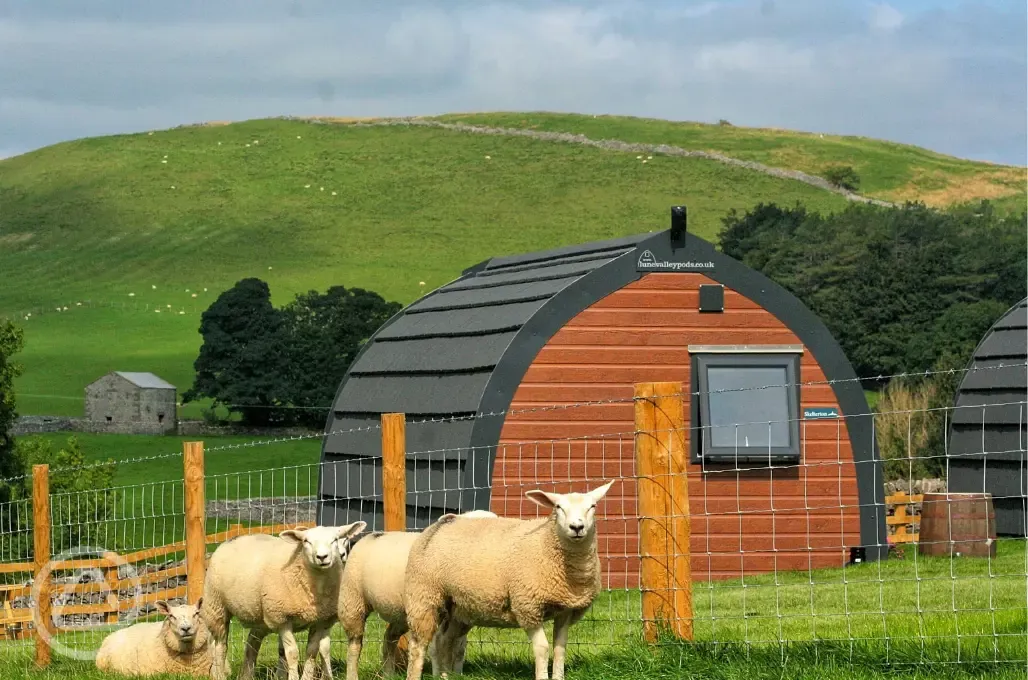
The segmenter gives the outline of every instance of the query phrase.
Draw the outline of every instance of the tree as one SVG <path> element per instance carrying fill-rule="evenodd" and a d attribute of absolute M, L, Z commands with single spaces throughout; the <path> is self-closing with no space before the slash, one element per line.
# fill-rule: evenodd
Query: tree
<path fill-rule="evenodd" d="M 113 518 L 115 509 L 114 474 L 114 461 L 110 459 L 89 466 L 76 437 L 69 437 L 61 447 L 56 449 L 50 440 L 39 436 L 19 439 L 17 443 L 17 457 L 19 468 L 26 473 L 16 491 L 16 499 L 30 499 L 32 495 L 31 471 L 36 464 L 49 464 L 49 480 L 50 492 L 53 497 L 64 497 L 65 502 L 55 501 L 51 504 L 53 548 L 57 551 L 86 546 L 116 550 L 119 533 L 106 524 Z M 31 513 L 18 513 L 22 525 L 26 555 L 31 534 Z"/>
<path fill-rule="evenodd" d="M 916 202 L 893 208 L 855 204 L 829 216 L 809 213 L 799 207 L 788 209 L 762 203 L 744 215 L 732 212 L 724 219 L 720 239 L 722 250 L 784 286 L 819 316 L 840 343 L 859 376 L 873 382 L 878 375 L 931 370 L 945 357 L 960 356 L 965 363 L 976 342 L 1001 312 L 1027 295 L 1025 281 L 1028 211 L 1012 217 L 999 216 L 986 201 L 945 210 L 932 209 Z"/>
<path fill-rule="evenodd" d="M 283 309 L 287 331 L 289 352 L 288 399 L 292 405 L 304 408 L 293 416 L 309 423 L 323 423 L 340 381 L 367 339 L 392 316 L 402 308 L 399 303 L 387 301 L 377 293 L 359 288 L 348 289 L 342 286 L 332 286 L 323 294 L 313 290 L 299 295 Z"/>
<path fill-rule="evenodd" d="M 851 166 L 847 165 L 833 165 L 825 169 L 824 174 L 824 178 L 831 183 L 841 188 L 851 191 L 858 191 L 860 180 L 859 176 Z"/>
<path fill-rule="evenodd" d="M 200 333 L 204 340 L 194 366 L 196 374 L 193 386 L 183 394 L 183 403 L 206 397 L 240 415 L 246 424 L 266 424 L 282 417 L 274 407 L 284 405 L 288 391 L 285 382 L 288 357 L 282 312 L 271 305 L 269 285 L 256 277 L 239 280 L 231 289 L 222 293 L 201 316 Z"/>
<path fill-rule="evenodd" d="M 11 431 L 17 417 L 14 387 L 14 379 L 21 374 L 21 366 L 13 362 L 13 356 L 23 349 L 23 331 L 8 320 L 0 320 L 0 478 L 7 479 L 23 473 L 19 466 L 15 448 L 15 441 Z M 10 500 L 12 493 L 10 485 L 0 481 L 0 503 Z"/>

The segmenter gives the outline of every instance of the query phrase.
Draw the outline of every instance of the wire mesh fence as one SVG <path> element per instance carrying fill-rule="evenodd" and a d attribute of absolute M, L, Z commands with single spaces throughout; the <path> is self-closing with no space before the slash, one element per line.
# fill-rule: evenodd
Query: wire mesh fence
<path fill-rule="evenodd" d="M 586 616 L 572 627 L 568 646 L 573 655 L 610 654 L 646 642 L 674 645 L 679 637 L 696 644 L 787 650 L 799 644 L 850 655 L 871 652 L 884 663 L 1028 663 L 1028 454 L 1027 402 L 1015 400 L 940 408 L 883 408 L 868 414 L 843 414 L 832 408 L 810 408 L 800 418 L 767 419 L 757 410 L 724 423 L 697 422 L 689 416 L 696 395 L 682 390 L 504 414 L 498 443 L 485 446 L 408 450 L 403 435 L 388 442 L 381 427 L 331 435 L 380 438 L 380 447 L 326 460 L 194 475 L 185 461 L 182 477 L 126 486 L 51 493 L 45 519 L 29 497 L 0 505 L 0 573 L 3 577 L 0 648 L 31 645 L 45 623 L 39 616 L 40 574 L 50 582 L 50 647 L 75 658 L 89 658 L 110 630 L 154 616 L 156 600 L 185 601 L 190 591 L 188 487 L 200 485 L 202 555 L 236 535 L 366 520 L 369 532 L 397 528 L 422 531 L 444 514 L 483 508 L 505 517 L 540 520 L 549 512 L 527 498 L 526 491 L 583 492 L 614 481 L 596 509 L 596 542 L 602 586 Z M 523 631 L 479 627 L 469 634 L 468 659 L 513 658 L 530 662 L 532 650 Z M 365 638 L 364 664 L 379 660 L 383 628 L 373 615 Z M 463 426 L 466 420 L 408 418 L 406 440 L 422 441 L 415 428 Z M 49 525 L 45 572 L 34 547 L 41 520 Z M 228 451 L 210 447 L 208 460 Z"/>

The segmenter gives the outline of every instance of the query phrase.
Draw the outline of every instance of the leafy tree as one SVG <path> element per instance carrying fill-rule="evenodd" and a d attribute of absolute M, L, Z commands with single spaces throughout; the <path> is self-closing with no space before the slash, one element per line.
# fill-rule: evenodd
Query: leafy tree
<path fill-rule="evenodd" d="M 244 422 L 250 424 L 266 424 L 281 417 L 275 406 L 283 405 L 288 391 L 285 382 L 288 357 L 282 312 L 271 305 L 269 284 L 256 278 L 246 278 L 222 293 L 201 316 L 200 333 L 204 340 L 194 366 L 196 374 L 193 386 L 183 394 L 183 403 L 206 397 L 234 412 L 241 413 Z"/>
<path fill-rule="evenodd" d="M 1025 280 L 1028 214 L 1002 218 L 985 202 L 939 211 L 915 202 L 893 208 L 855 204 L 826 217 L 797 207 L 789 209 L 763 203 L 744 215 L 731 212 L 723 221 L 720 242 L 723 251 L 762 272 L 795 294 L 823 320 L 842 346 L 859 376 L 873 382 L 877 375 L 930 370 L 944 359 L 960 356 L 965 363 L 976 342 L 1003 310 L 1026 296 Z"/>
<path fill-rule="evenodd" d="M 23 331 L 8 320 L 0 320 L 0 478 L 10 478 L 23 473 L 19 467 L 15 449 L 15 442 L 11 430 L 17 418 L 14 388 L 14 380 L 21 372 L 21 366 L 13 362 L 13 356 L 23 348 Z M 0 481 L 0 503 L 11 500 L 12 490 L 9 484 Z"/>
<path fill-rule="evenodd" d="M 860 178 L 856 171 L 850 165 L 834 165 L 825 169 L 824 173 L 824 178 L 831 183 L 837 186 L 850 191 L 857 191 L 860 183 Z"/>
<path fill-rule="evenodd" d="M 87 466 L 87 461 L 75 436 L 69 437 L 63 446 L 56 450 L 50 440 L 37 436 L 19 439 L 17 446 L 17 455 L 21 469 L 27 472 L 18 494 L 22 498 L 31 499 L 32 493 L 30 473 L 35 464 L 49 464 L 53 546 L 56 552 L 84 545 L 116 550 L 117 531 L 108 531 L 107 522 L 114 516 L 115 495 L 112 489 L 115 469 L 113 460 Z M 25 517 L 27 529 L 31 517 Z"/>
<path fill-rule="evenodd" d="M 204 341 L 195 364 L 197 374 L 193 387 L 183 395 L 184 402 L 205 396 L 243 415 L 244 422 L 255 424 L 323 423 L 339 382 L 365 341 L 401 307 L 398 303 L 385 301 L 379 294 L 359 288 L 331 287 L 324 294 L 313 290 L 298 295 L 281 310 L 271 307 L 269 285 L 258 279 L 245 279 L 218 297 L 203 315 L 200 330 Z"/>
<path fill-rule="evenodd" d="M 367 339 L 402 307 L 399 303 L 387 301 L 377 293 L 359 288 L 348 289 L 342 286 L 332 286 L 323 294 L 313 290 L 299 295 L 283 309 L 288 338 L 289 358 L 287 384 L 288 401 L 294 406 L 305 408 L 294 416 L 309 423 L 323 423 L 328 410 L 319 408 L 332 403 L 339 382 Z"/>

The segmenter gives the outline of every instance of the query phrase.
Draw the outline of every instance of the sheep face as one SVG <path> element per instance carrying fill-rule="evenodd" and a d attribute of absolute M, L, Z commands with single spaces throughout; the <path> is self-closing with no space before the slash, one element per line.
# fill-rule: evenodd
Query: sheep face
<path fill-rule="evenodd" d="M 283 531 L 279 534 L 282 538 L 302 545 L 305 558 L 309 566 L 316 570 L 327 570 L 345 563 L 350 547 L 352 537 L 364 530 L 367 522 L 359 521 L 354 523 L 339 527 L 329 526 L 319 526 L 308 529 L 296 529 Z"/>
<path fill-rule="evenodd" d="M 595 508 L 597 503 L 608 491 L 614 480 L 595 489 L 585 493 L 560 494 L 536 490 L 526 491 L 526 496 L 535 503 L 552 511 L 561 539 L 573 543 L 580 543 L 592 538 L 595 532 Z"/>
<path fill-rule="evenodd" d="M 187 645 L 193 642 L 203 629 L 205 625 L 200 615 L 200 610 L 202 603 L 202 598 L 192 605 L 169 606 L 167 602 L 162 600 L 155 603 L 158 612 L 165 616 L 168 627 L 176 638 L 182 643 Z"/>

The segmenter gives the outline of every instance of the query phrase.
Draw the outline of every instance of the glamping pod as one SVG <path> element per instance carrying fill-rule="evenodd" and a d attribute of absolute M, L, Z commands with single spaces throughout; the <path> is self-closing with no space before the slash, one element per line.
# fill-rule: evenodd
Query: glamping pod
<path fill-rule="evenodd" d="M 993 498 L 997 535 L 1025 537 L 1028 496 L 1028 461 L 1025 456 L 1028 442 L 1028 304 L 1028 297 L 1010 308 L 988 331 L 975 349 L 964 376 L 958 388 L 950 424 L 948 452 L 948 491 L 956 493 L 991 493 Z"/>
<path fill-rule="evenodd" d="M 882 468 L 876 452 L 871 412 L 849 361 L 822 322 L 787 290 L 686 231 L 684 207 L 674 207 L 669 230 L 526 254 L 493 258 L 465 270 L 459 278 L 412 303 L 383 325 L 365 346 L 340 384 L 323 440 L 318 522 L 336 524 L 364 519 L 374 529 L 383 529 L 380 414 L 406 413 L 408 528 L 422 528 L 443 513 L 485 508 L 507 516 L 537 516 L 539 509 L 523 496 L 528 489 L 582 490 L 619 477 L 598 510 L 601 555 L 610 587 L 637 586 L 639 567 L 633 444 L 634 430 L 633 384 L 654 381 L 681 381 L 690 393 L 686 407 L 693 577 L 699 579 L 844 565 L 862 547 L 865 560 L 878 559 L 886 549 Z"/>

